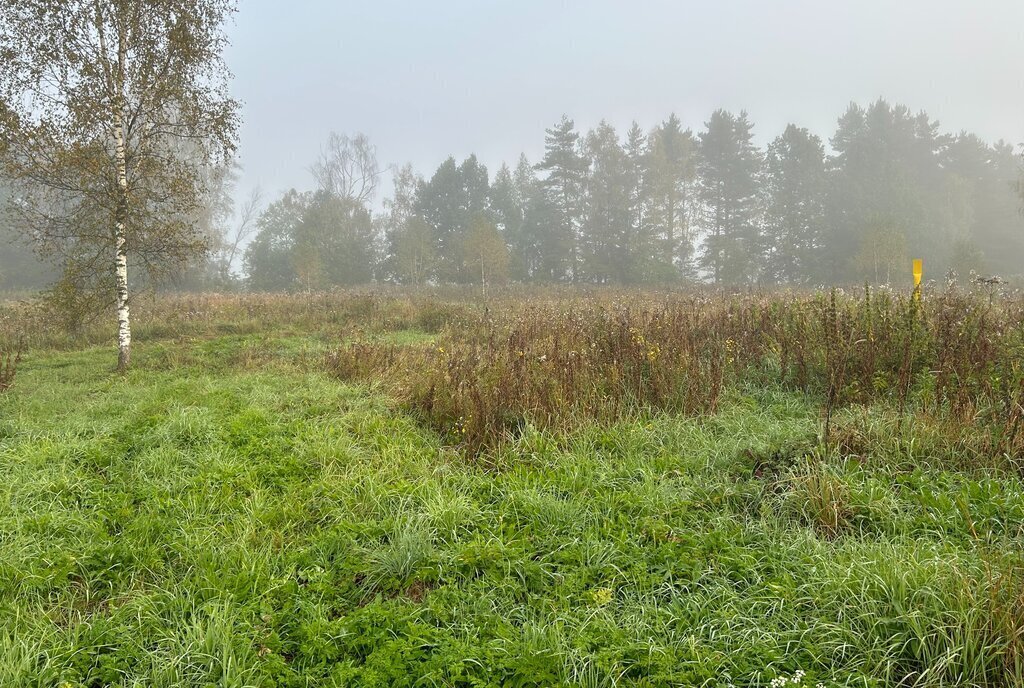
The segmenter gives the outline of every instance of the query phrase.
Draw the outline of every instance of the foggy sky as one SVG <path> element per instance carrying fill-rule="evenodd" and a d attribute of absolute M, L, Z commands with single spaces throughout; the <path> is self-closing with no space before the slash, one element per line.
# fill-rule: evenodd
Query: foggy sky
<path fill-rule="evenodd" d="M 273 196 L 289 187 L 312 188 L 308 169 L 330 131 L 368 134 L 383 165 L 410 162 L 427 177 L 449 153 L 461 158 L 475 151 L 493 174 L 503 159 L 513 165 L 521 151 L 536 162 L 543 149 L 543 131 L 566 113 L 584 130 L 606 117 L 622 133 L 635 118 L 645 130 L 675 111 L 686 126 L 698 130 L 714 108 L 748 109 L 762 146 L 792 121 L 828 139 L 838 117 L 852 99 L 864 105 L 879 97 L 925 111 L 947 131 L 970 130 L 989 140 L 1024 141 L 1024 0 L 733 0 L 690 2 L 663 0 L 436 0 L 381 1 L 241 0 L 226 59 L 234 73 L 233 94 L 243 102 L 240 156 L 244 171 L 238 195 L 257 183 Z M 381 190 L 390 194 L 389 177 Z"/>

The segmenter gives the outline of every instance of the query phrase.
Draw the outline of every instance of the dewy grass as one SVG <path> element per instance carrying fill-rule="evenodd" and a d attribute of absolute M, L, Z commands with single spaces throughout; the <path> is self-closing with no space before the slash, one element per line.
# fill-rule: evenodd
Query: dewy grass
<path fill-rule="evenodd" d="M 638 403 L 626 413 L 576 414 L 567 424 L 522 423 L 480 461 L 471 461 L 397 397 L 393 378 L 413 356 L 451 345 L 461 328 L 468 351 L 489 330 L 464 312 L 434 334 L 403 319 L 399 329 L 338 330 L 338 337 L 397 350 L 395 361 L 366 373 L 379 384 L 347 384 L 321 369 L 334 335 L 318 329 L 305 336 L 290 322 L 276 332 L 254 312 L 259 331 L 224 333 L 216 322 L 170 339 L 141 339 L 129 374 L 112 377 L 108 349 L 32 350 L 19 367 L 17 382 L 0 401 L 0 686 L 737 686 L 955 686 L 1021 686 L 1024 627 L 1024 484 L 1012 465 L 994 459 L 999 440 L 984 423 L 972 432 L 916 373 L 904 412 L 887 392 L 839 394 L 830 441 L 821 440 L 825 376 L 801 386 L 776 357 L 750 368 L 752 343 L 737 335 L 751 325 L 752 309 L 725 306 L 726 338 L 735 341 L 713 414 Z M 980 382 L 966 402 L 994 399 Z"/>

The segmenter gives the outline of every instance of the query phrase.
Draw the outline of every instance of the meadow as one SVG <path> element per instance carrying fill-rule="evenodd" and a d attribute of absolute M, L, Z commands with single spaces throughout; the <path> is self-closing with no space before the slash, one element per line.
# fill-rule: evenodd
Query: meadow
<path fill-rule="evenodd" d="M 107 323 L 66 322 L 32 304 L 6 303 L 0 318 L 0 686 L 926 686 L 1018 686 L 1024 683 L 1024 302 L 1019 294 L 949 288 L 911 295 L 875 289 L 806 293 L 522 289 L 481 297 L 461 290 L 336 292 L 323 294 L 162 296 L 139 306 L 133 369 L 117 376 Z"/>

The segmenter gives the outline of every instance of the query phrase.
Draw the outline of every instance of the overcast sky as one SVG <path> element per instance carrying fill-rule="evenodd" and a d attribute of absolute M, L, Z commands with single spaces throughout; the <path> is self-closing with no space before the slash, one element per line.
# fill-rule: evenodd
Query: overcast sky
<path fill-rule="evenodd" d="M 623 132 L 635 118 L 646 129 L 675 111 L 687 126 L 698 130 L 714 108 L 747 109 L 763 145 L 792 121 L 828 139 L 837 118 L 851 100 L 866 104 L 880 96 L 925 111 L 947 131 L 969 129 L 989 140 L 1024 141 L 1024 0 L 727 0 L 691 2 L 680 0 L 432 0 L 385 1 L 241 0 L 227 59 L 235 75 L 232 92 L 244 102 L 240 154 L 244 172 L 239 194 L 258 183 L 272 196 L 289 187 L 311 188 L 308 169 L 330 131 L 367 134 L 377 147 L 381 164 L 412 162 L 426 176 L 450 153 L 460 158 L 475 152 L 493 173 L 503 159 L 514 163 L 521 151 L 536 160 L 543 148 L 543 130 L 566 113 L 584 130 L 605 117 Z"/>

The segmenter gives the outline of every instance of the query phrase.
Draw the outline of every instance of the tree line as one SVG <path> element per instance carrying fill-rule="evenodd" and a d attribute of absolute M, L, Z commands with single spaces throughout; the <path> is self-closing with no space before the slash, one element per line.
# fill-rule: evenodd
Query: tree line
<path fill-rule="evenodd" d="M 928 115 L 880 100 L 864 107 L 851 103 L 828 142 L 792 123 L 762 149 L 755 144 L 750 116 L 717 109 L 695 133 L 673 115 L 647 131 L 635 123 L 622 135 L 605 121 L 584 134 L 566 116 L 546 131 L 543 157 L 534 163 L 524 156 L 491 174 L 475 155 L 445 160 L 426 178 L 409 166 L 383 169 L 368 138 L 332 134 L 311 170 L 315 185 L 310 191 L 288 190 L 267 205 L 258 190 L 234 208 L 235 164 L 206 167 L 206 199 L 192 216 L 205 250 L 198 260 L 177 263 L 171 287 L 193 289 L 313 290 L 378 282 L 495 284 L 507 282 L 614 284 L 662 284 L 688 280 L 724 285 L 807 285 L 903 279 L 910 257 L 924 258 L 932 277 L 947 273 L 1016 276 L 1024 271 L 1024 217 L 1021 213 L 1021 159 L 1012 145 L 1001 141 L 991 145 L 972 133 L 944 134 Z M 39 288 L 66 273 L 34 259 L 30 248 L 5 226 L 7 248 L 0 256 L 0 288 Z M 394 188 L 378 203 L 382 180 L 390 174 Z M 143 281 L 150 273 L 144 268 L 133 279 Z"/>
<path fill-rule="evenodd" d="M 971 133 L 944 134 L 927 115 L 879 99 L 865 108 L 852 103 L 839 119 L 828 150 L 820 137 L 791 123 L 762 150 L 755 144 L 750 116 L 717 109 L 696 133 L 673 115 L 646 132 L 635 122 L 622 137 L 607 121 L 582 134 L 567 116 L 546 131 L 544 157 L 533 163 L 522 155 L 514 166 L 503 164 L 492 177 L 476 156 L 445 159 L 429 177 L 421 177 L 408 165 L 393 171 L 394 190 L 376 214 L 369 209 L 381 172 L 367 138 L 334 136 L 313 170 L 318 188 L 305 192 L 290 190 L 268 206 L 255 223 L 257 231 L 243 258 L 249 287 L 259 290 L 312 289 L 386 281 L 408 284 L 530 282 L 550 283 L 635 284 L 698 280 L 721 285 L 793 285 L 863 281 L 885 283 L 905 274 L 910 257 L 924 258 L 933 276 L 947 272 L 1013 275 L 1022 272 L 1024 226 L 1019 195 L 1020 160 L 1010 143 L 989 144 Z"/>

